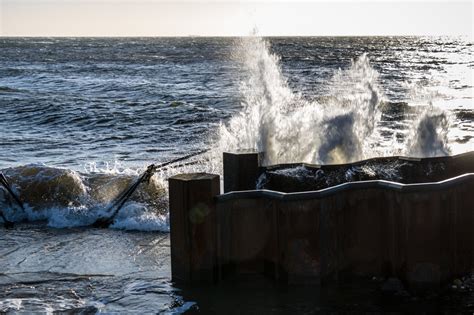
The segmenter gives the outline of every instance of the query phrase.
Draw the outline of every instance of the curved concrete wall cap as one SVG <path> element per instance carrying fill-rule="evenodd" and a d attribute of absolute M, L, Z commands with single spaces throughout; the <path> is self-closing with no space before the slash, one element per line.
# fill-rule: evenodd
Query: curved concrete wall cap
<path fill-rule="evenodd" d="M 375 180 L 355 182 L 350 182 L 327 188 L 315 191 L 287 193 L 269 190 L 252 190 L 229 192 L 216 197 L 218 201 L 223 201 L 236 199 L 253 198 L 265 198 L 283 200 L 292 200 L 317 199 L 329 196 L 343 191 L 373 188 L 381 188 L 389 190 L 406 191 L 412 192 L 421 191 L 431 191 L 442 190 L 465 183 L 470 181 L 474 181 L 474 172 L 465 174 L 437 182 L 408 184 L 404 184 L 382 180 Z"/>

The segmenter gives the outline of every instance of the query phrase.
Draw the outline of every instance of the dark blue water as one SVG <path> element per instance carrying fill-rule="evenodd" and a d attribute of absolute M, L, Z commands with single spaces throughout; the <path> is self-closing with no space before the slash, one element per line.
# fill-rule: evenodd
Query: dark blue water
<path fill-rule="evenodd" d="M 77 168 L 81 169 L 88 162 L 120 161 L 128 165 L 139 165 L 143 162 L 160 160 L 175 153 L 181 153 L 192 147 L 206 144 L 208 129 L 229 115 L 230 110 L 238 105 L 238 95 L 236 87 L 235 69 L 225 60 L 231 45 L 228 40 L 157 39 L 1 39 L 0 44 L 2 48 L 0 78 L 1 94 L 0 98 L 4 111 L 1 118 L 2 146 L 8 154 L 2 155 L 1 163 L 3 167 L 13 165 L 43 162 L 49 165 Z"/>
<path fill-rule="evenodd" d="M 272 97 L 286 93 L 299 101 L 278 111 L 302 118 L 298 106 L 319 106 L 330 113 L 329 104 L 337 104 L 337 110 L 357 110 L 358 92 L 339 89 L 351 86 L 357 90 L 372 91 L 372 80 L 364 81 L 364 75 L 375 69 L 381 115 L 373 147 L 391 148 L 393 142 L 403 150 L 411 131 L 416 117 L 415 108 L 432 105 L 450 122 L 436 129 L 450 154 L 474 150 L 473 56 L 472 43 L 462 38 L 392 37 L 316 37 L 312 38 L 268 38 L 268 50 L 258 54 L 263 60 L 244 60 L 241 55 L 252 56 L 261 45 L 243 45 L 238 38 L 0 38 L 0 167 L 24 202 L 26 211 L 17 208 L 4 190 L 0 188 L 0 205 L 6 216 L 17 223 L 13 230 L 0 229 L 0 312 L 47 312 L 70 310 L 88 312 L 145 312 L 258 313 L 267 312 L 285 314 L 341 311 L 473 310 L 472 292 L 444 292 L 442 296 L 408 297 L 388 301 L 379 293 L 383 282 L 373 281 L 363 289 L 343 288 L 322 292 L 309 288 L 284 289 L 265 283 L 242 285 L 238 287 L 180 288 L 171 283 L 170 274 L 166 178 L 172 173 L 199 170 L 219 172 L 221 149 L 232 140 L 243 139 L 253 123 L 265 120 L 269 116 L 249 114 L 250 109 L 260 107 L 271 113 L 277 105 Z M 116 196 L 129 186 L 146 165 L 204 149 L 217 151 L 213 156 L 195 158 L 198 166 L 159 173 L 128 202 L 110 229 L 100 230 L 88 227 Z M 268 152 L 309 146 L 326 131 L 305 121 L 313 137 L 285 139 L 284 135 L 300 128 L 303 123 L 292 118 L 280 126 L 262 126 L 282 133 L 284 141 L 276 148 L 268 147 Z M 353 62 L 366 53 L 370 64 Z M 246 122 L 242 128 L 227 126 L 231 121 Z M 362 127 L 370 117 L 357 116 Z M 255 133 L 256 147 L 260 145 L 260 135 Z M 348 73 L 363 80 L 352 82 Z M 349 80 L 336 80 L 338 73 Z M 375 153 L 365 151 L 363 157 Z M 338 104 L 333 99 L 345 101 Z M 128 232 L 121 229 L 142 231 Z"/>
<path fill-rule="evenodd" d="M 120 162 L 126 167 L 134 168 L 182 154 L 194 148 L 211 147 L 216 127 L 241 109 L 242 96 L 238 89 L 246 71 L 233 55 L 236 39 L 212 38 L 63 38 L 0 38 L 0 102 L 2 110 L 0 117 L 1 143 L 0 168 L 31 163 L 43 163 L 82 171 L 88 163 Z M 410 102 L 410 87 L 416 85 L 430 90 L 443 107 L 453 110 L 468 110 L 471 114 L 468 124 L 472 123 L 472 73 L 474 65 L 472 54 L 472 43 L 455 38 L 375 37 L 337 38 L 326 37 L 322 38 L 269 38 L 272 51 L 280 57 L 282 70 L 292 89 L 311 100 L 328 96 L 328 82 L 337 70 L 349 67 L 351 60 L 367 52 L 371 64 L 380 73 L 381 85 L 391 102 Z M 456 151 L 467 151 L 465 147 Z"/>

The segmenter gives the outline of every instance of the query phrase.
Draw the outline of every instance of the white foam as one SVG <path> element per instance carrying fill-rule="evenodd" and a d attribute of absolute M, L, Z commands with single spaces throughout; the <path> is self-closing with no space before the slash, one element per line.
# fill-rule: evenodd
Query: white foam
<path fill-rule="evenodd" d="M 132 202 L 127 204 L 120 212 L 117 216 L 112 228 L 128 230 L 153 231 L 169 232 L 169 221 L 168 214 L 164 215 L 161 215 L 147 210 L 147 207 L 142 204 Z"/>
<path fill-rule="evenodd" d="M 432 106 L 428 106 L 418 110 L 417 117 L 414 122 L 415 128 L 411 129 L 408 135 L 405 153 L 410 156 L 419 157 L 427 157 L 446 156 L 450 154 L 451 150 L 448 144 L 449 143 L 448 138 L 449 127 L 452 123 L 452 119 L 448 113 Z"/>
<path fill-rule="evenodd" d="M 146 165 L 140 168 L 133 168 L 127 167 L 121 162 L 117 160 L 112 161 L 114 162 L 106 161 L 91 161 L 87 162 L 84 166 L 84 170 L 86 174 L 95 173 L 99 174 L 120 175 L 138 175 L 146 169 Z"/>
<path fill-rule="evenodd" d="M 10 298 L 8 298 L 1 301 L 0 302 L 0 311 L 4 312 L 8 312 L 13 310 L 17 311 L 21 310 L 23 303 L 23 299 L 15 298 L 8 299 Z"/>

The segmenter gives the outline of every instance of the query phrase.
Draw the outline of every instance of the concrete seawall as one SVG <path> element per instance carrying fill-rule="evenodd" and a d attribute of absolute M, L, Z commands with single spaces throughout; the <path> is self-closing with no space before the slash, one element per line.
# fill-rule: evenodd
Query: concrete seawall
<path fill-rule="evenodd" d="M 264 190 L 233 191 L 220 195 L 217 189 L 202 189 L 202 187 L 215 187 L 219 180 L 218 175 L 206 175 L 214 184 L 196 185 L 195 181 L 202 180 L 203 174 L 188 174 L 186 178 L 174 177 L 170 179 L 170 207 L 172 262 L 173 279 L 191 282 L 216 281 L 257 276 L 265 276 L 285 284 L 304 283 L 327 284 L 344 282 L 359 277 L 397 277 L 410 286 L 437 286 L 458 276 L 471 272 L 474 268 L 474 172 L 436 182 L 416 184 L 403 184 L 381 180 L 352 182 L 316 191 L 288 193 Z M 474 162 L 472 152 L 461 159 L 451 158 L 455 163 L 446 170 L 449 175 L 474 168 Z M 202 204 L 205 199 L 206 209 L 198 221 L 191 219 L 198 204 Z M 176 201 L 186 199 L 192 189 L 198 198 L 184 202 Z M 207 257 L 205 265 L 193 257 Z M 183 253 L 173 257 L 173 251 Z"/>

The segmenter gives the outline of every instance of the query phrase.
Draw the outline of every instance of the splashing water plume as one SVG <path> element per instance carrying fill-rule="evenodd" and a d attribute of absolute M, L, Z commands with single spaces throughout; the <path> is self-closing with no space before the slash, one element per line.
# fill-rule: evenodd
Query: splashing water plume
<path fill-rule="evenodd" d="M 418 111 L 418 115 L 414 125 L 416 127 L 411 129 L 408 135 L 406 150 L 406 155 L 417 157 L 432 157 L 449 155 L 451 151 L 448 145 L 448 136 L 449 126 L 452 120 L 446 112 L 435 108 L 433 106 L 429 106 Z"/>
<path fill-rule="evenodd" d="M 243 111 L 231 119 L 227 125 L 220 125 L 219 152 L 251 149 L 266 153 L 264 164 L 273 164 L 295 162 L 319 163 L 323 164 L 344 163 L 385 155 L 393 155 L 401 150 L 382 151 L 380 144 L 382 140 L 378 127 L 386 98 L 379 83 L 379 73 L 371 67 L 368 56 L 364 54 L 352 62 L 349 69 L 337 71 L 329 83 L 329 95 L 321 103 L 306 101 L 301 94 L 292 91 L 280 68 L 278 56 L 270 52 L 268 42 L 256 36 L 239 40 L 234 56 L 242 65 L 247 77 L 241 85 Z M 427 156 L 448 155 L 447 140 L 443 133 L 450 125 L 441 110 L 438 115 L 422 115 L 426 119 L 416 120 L 409 132 L 409 140 L 404 139 L 402 153 Z"/>
<path fill-rule="evenodd" d="M 236 54 L 248 73 L 247 79 L 242 85 L 243 109 L 240 114 L 232 118 L 227 126 L 221 125 L 220 150 L 254 149 L 265 152 L 265 163 L 272 164 L 297 161 L 316 163 L 338 163 L 358 160 L 377 155 L 371 149 L 376 140 L 373 136 L 375 127 L 380 119 L 380 105 L 384 97 L 378 84 L 378 73 L 370 66 L 368 57 L 363 55 L 353 62 L 350 68 L 344 71 L 340 70 L 332 78 L 330 92 L 335 97 L 328 98 L 325 103 L 309 102 L 298 93 L 292 91 L 283 75 L 279 66 L 279 58 L 270 52 L 268 45 L 264 40 L 255 37 L 242 40 L 237 49 Z"/>

